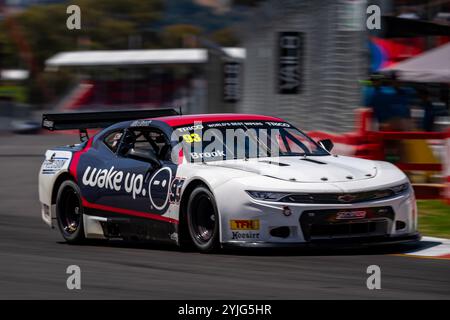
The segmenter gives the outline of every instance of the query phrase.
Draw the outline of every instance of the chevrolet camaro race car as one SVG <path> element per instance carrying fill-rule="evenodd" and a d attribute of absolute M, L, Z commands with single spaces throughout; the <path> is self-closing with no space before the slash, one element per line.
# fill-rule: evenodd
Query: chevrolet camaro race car
<path fill-rule="evenodd" d="M 51 227 L 57 226 L 68 243 L 79 243 L 86 239 L 114 239 L 163 241 L 185 246 L 191 246 L 203 252 L 210 252 L 225 246 L 258 247 L 274 247 L 311 246 L 316 244 L 359 245 L 417 241 L 417 211 L 414 193 L 406 175 L 390 163 L 330 154 L 333 145 L 330 140 L 314 141 L 304 133 L 280 118 L 259 115 L 231 114 L 180 115 L 173 109 L 43 114 L 42 127 L 51 130 L 79 129 L 82 143 L 54 148 L 47 151 L 39 175 L 39 195 L 43 220 Z M 101 129 L 93 136 L 88 138 L 87 129 Z"/>

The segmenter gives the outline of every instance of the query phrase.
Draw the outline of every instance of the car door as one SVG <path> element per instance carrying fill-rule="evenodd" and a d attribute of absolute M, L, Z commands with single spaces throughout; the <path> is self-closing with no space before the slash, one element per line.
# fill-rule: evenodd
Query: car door
<path fill-rule="evenodd" d="M 157 151 L 148 139 L 148 136 L 144 130 L 133 130 L 127 129 L 124 133 L 117 151 L 117 161 L 114 167 L 117 171 L 121 181 L 120 188 L 112 201 L 112 205 L 116 207 L 125 209 L 131 212 L 151 213 L 149 202 L 148 188 L 146 180 L 157 170 L 159 165 L 156 160 Z"/>
<path fill-rule="evenodd" d="M 80 156 L 80 162 L 78 168 L 80 179 L 79 183 L 84 199 L 84 204 L 88 213 L 95 215 L 126 218 L 137 217 L 171 221 L 172 220 L 159 218 L 166 213 L 171 203 L 177 200 L 173 196 L 172 184 L 176 174 L 177 165 L 170 162 L 170 141 L 162 131 L 156 128 L 148 127 L 144 128 L 133 128 L 111 131 L 96 139 L 95 145 Z"/>
<path fill-rule="evenodd" d="M 96 209 L 103 210 L 105 206 L 113 206 L 119 189 L 116 176 L 118 176 L 116 169 L 118 165 L 117 152 L 124 130 L 122 129 L 116 129 L 108 132 L 97 138 L 92 146 L 85 151 L 80 153 L 77 168 L 78 182 L 86 209 L 90 212 Z"/>
<path fill-rule="evenodd" d="M 160 129 L 147 125 L 143 128 L 130 128 L 125 132 L 118 150 L 118 163 L 117 170 L 123 173 L 123 188 L 116 200 L 121 212 L 127 215 L 115 220 L 122 236 L 129 236 L 141 239 L 148 239 L 171 242 L 176 242 L 177 225 L 176 220 L 171 214 L 170 209 L 176 198 L 170 196 L 174 193 L 173 188 L 177 165 L 170 162 L 171 143 L 167 137 Z M 181 186 L 180 181 L 175 181 L 176 186 Z"/>
<path fill-rule="evenodd" d="M 162 215 L 166 213 L 172 200 L 170 196 L 172 184 L 176 174 L 177 166 L 170 161 L 170 140 L 160 129 L 150 126 L 144 128 L 135 128 L 127 130 L 123 138 L 118 151 L 118 162 L 117 169 L 123 172 L 123 189 L 120 193 L 120 197 L 117 197 L 117 205 L 124 205 L 128 209 L 150 214 L 153 215 Z"/>

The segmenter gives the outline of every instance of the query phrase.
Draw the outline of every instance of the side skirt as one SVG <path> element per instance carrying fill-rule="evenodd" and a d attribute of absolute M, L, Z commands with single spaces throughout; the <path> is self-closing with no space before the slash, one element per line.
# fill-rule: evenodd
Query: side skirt
<path fill-rule="evenodd" d="M 89 208 L 85 208 L 87 226 L 85 222 L 86 237 L 91 238 L 121 239 L 128 240 L 153 241 L 174 244 L 178 244 L 178 224 L 162 221 L 126 215 Z M 100 232 L 104 235 L 99 235 Z"/>

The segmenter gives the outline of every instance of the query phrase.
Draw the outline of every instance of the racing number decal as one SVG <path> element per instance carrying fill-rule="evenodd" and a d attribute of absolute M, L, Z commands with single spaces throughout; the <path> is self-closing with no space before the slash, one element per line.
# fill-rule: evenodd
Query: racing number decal
<path fill-rule="evenodd" d="M 179 202 L 181 199 L 181 190 L 185 180 L 186 179 L 177 177 L 173 180 L 171 187 L 169 198 L 170 203 L 175 204 L 179 203 Z"/>
<path fill-rule="evenodd" d="M 195 133 L 191 133 L 193 134 L 184 134 L 183 137 L 184 141 L 188 143 L 199 142 L 201 142 L 201 138 L 199 134 Z"/>
<path fill-rule="evenodd" d="M 149 183 L 149 198 L 153 209 L 155 209 L 163 213 L 167 210 L 169 204 L 175 204 L 179 203 L 181 196 L 181 189 L 184 183 L 185 179 L 183 178 L 175 177 L 172 181 L 172 176 L 173 176 L 171 168 L 165 167 L 159 170 L 154 174 Z"/>

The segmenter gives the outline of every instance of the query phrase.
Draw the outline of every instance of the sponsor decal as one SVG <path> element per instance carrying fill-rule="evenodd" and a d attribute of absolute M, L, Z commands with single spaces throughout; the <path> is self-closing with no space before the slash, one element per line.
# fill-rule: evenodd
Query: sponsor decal
<path fill-rule="evenodd" d="M 283 122 L 266 122 L 267 125 L 273 127 L 291 127 L 291 125 L 287 123 Z"/>
<path fill-rule="evenodd" d="M 64 157 L 56 157 L 56 156 L 55 152 L 51 157 L 50 159 L 46 159 L 43 163 L 42 168 L 42 174 L 54 174 L 60 170 L 65 165 L 68 160 L 68 158 Z"/>
<path fill-rule="evenodd" d="M 53 128 L 54 124 L 54 122 L 49 120 L 46 120 L 46 118 L 43 122 L 42 126 L 46 128 Z"/>
<path fill-rule="evenodd" d="M 197 159 L 210 158 L 221 157 L 225 157 L 225 153 L 223 151 L 219 150 L 218 151 L 208 152 L 191 152 L 190 155 L 192 159 Z"/>
<path fill-rule="evenodd" d="M 222 121 L 224 122 L 201 123 L 195 124 L 191 126 L 184 127 L 180 127 L 176 129 L 179 132 L 183 133 L 199 131 L 204 130 L 202 129 L 224 128 L 241 129 L 247 127 L 261 127 L 265 126 L 270 127 L 291 127 L 291 125 L 285 122 L 267 121 Z"/>
<path fill-rule="evenodd" d="M 233 231 L 232 234 L 232 240 L 244 240 L 255 239 L 259 239 L 259 231 L 258 233 L 250 232 L 245 232 Z"/>
<path fill-rule="evenodd" d="M 260 228 L 260 221 L 258 220 L 230 220 L 230 226 L 231 230 L 259 230 Z"/>
<path fill-rule="evenodd" d="M 131 127 L 145 127 L 150 125 L 152 121 L 153 120 L 137 120 L 133 122 L 132 122 L 130 126 Z"/>
<path fill-rule="evenodd" d="M 82 178 L 82 183 L 87 186 L 94 187 L 103 188 L 118 191 L 122 190 L 122 185 L 123 181 L 124 173 L 123 171 L 114 170 L 114 165 L 109 169 L 99 169 L 88 166 L 85 171 Z M 135 196 L 142 188 L 142 181 L 139 189 L 137 186 L 132 190 L 133 185 L 136 180 L 138 182 L 144 180 L 142 175 L 137 179 L 134 173 L 130 178 L 130 173 L 127 173 L 125 183 L 127 192 L 133 191 L 133 199 Z"/>
<path fill-rule="evenodd" d="M 132 199 L 148 196 L 151 204 L 151 209 L 155 209 L 161 211 L 166 211 L 170 203 L 178 203 L 181 197 L 180 192 L 185 179 L 177 178 L 172 181 L 172 170 L 168 167 L 162 168 L 155 172 L 150 180 L 147 189 L 144 184 L 144 175 L 118 170 L 113 166 L 108 169 L 101 169 L 88 166 L 84 172 L 82 178 L 82 184 L 86 186 L 119 192 L 121 191 L 131 195 Z"/>
<path fill-rule="evenodd" d="M 336 219 L 340 220 L 351 219 L 362 219 L 366 217 L 366 211 L 361 210 L 359 211 L 341 211 L 336 214 Z"/>
<path fill-rule="evenodd" d="M 257 127 L 264 126 L 264 122 L 252 121 L 249 121 L 245 122 L 224 122 L 208 123 L 205 125 L 209 128 L 217 128 L 230 127 L 238 129 L 242 129 L 244 127 L 251 127 L 255 126 Z"/>
<path fill-rule="evenodd" d="M 181 127 L 177 129 L 177 131 L 182 132 L 194 131 L 198 130 L 202 130 L 204 128 L 202 124 L 193 124 L 195 125 L 185 127 Z"/>

